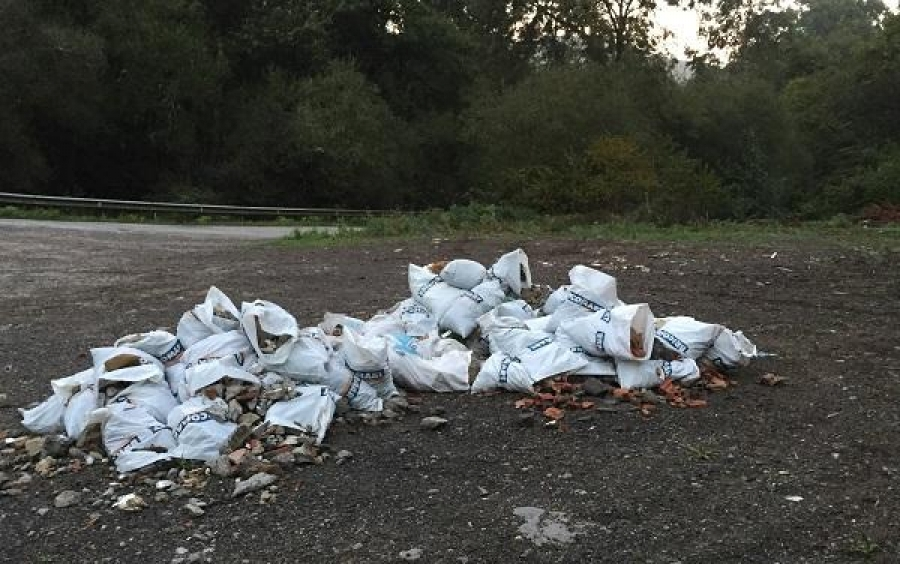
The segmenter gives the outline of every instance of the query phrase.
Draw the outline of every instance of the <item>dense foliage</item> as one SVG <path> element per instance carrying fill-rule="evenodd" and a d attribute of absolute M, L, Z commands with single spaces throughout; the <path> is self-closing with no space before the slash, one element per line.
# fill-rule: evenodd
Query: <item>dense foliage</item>
<path fill-rule="evenodd" d="M 677 75 L 659 50 L 651 0 L 470 0 L 0 0 L 0 190 L 105 197 L 270 205 L 408 209 L 482 202 L 538 212 L 610 216 L 665 222 L 714 218 L 817 217 L 856 212 L 868 205 L 900 205 L 900 19 L 877 0 L 807 0 L 779 10 L 766 0 L 698 0 L 680 3 L 705 10 L 707 38 L 727 54 L 727 62 L 696 53 L 689 78 Z"/>

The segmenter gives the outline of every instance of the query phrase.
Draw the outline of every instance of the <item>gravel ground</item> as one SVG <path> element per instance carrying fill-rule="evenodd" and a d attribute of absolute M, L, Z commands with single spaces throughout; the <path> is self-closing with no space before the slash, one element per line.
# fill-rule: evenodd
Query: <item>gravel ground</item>
<path fill-rule="evenodd" d="M 170 326 L 215 283 L 236 301 L 267 298 L 291 310 L 303 326 L 316 323 L 326 310 L 367 316 L 407 295 L 405 265 L 464 256 L 487 262 L 518 245 L 528 251 L 536 281 L 558 286 L 574 263 L 593 264 L 617 276 L 624 301 L 649 301 L 656 315 L 685 314 L 743 329 L 763 349 L 780 355 L 735 374 L 736 386 L 710 395 L 708 408 L 683 410 L 662 407 L 648 418 L 624 406 L 569 415 L 562 429 L 523 425 L 512 395 L 424 395 L 420 411 L 385 426 L 333 424 L 326 444 L 354 453 L 346 463 L 293 467 L 278 479 L 274 499 L 262 504 L 258 493 L 230 499 L 235 480 L 215 478 L 189 495 L 207 503 L 203 516 L 190 515 L 183 499 L 155 502 L 153 483 L 123 482 L 116 493 L 139 492 L 150 505 L 138 513 L 115 510 L 103 493 L 118 477 L 103 462 L 47 479 L 36 475 L 14 495 L 0 496 L 0 562 L 394 562 L 635 562 L 666 563 L 899 561 L 900 553 L 900 432 L 900 349 L 892 323 L 900 311 L 897 253 L 874 251 L 826 241 L 772 246 L 494 239 L 392 242 L 337 248 L 287 248 L 230 236 L 206 237 L 174 233 L 139 233 L 2 225 L 0 229 L 0 379 L 0 429 L 19 432 L 17 408 L 46 398 L 50 380 L 87 367 L 87 350 L 132 332 Z M 419 429 L 420 418 L 438 414 L 450 422 L 436 432 Z M 64 489 L 82 492 L 73 506 L 56 508 L 53 501 Z M 765 387 L 756 381 L 766 371 L 788 378 L 785 386 Z M 17 481 L 22 473 L 5 458 L 3 472 Z"/>

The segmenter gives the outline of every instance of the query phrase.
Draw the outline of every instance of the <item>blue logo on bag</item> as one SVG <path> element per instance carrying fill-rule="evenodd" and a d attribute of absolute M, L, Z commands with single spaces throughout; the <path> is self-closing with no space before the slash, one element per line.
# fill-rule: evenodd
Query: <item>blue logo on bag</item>
<path fill-rule="evenodd" d="M 431 280 L 421 287 L 417 293 L 417 296 L 421 298 L 431 289 L 437 284 L 443 281 L 440 276 L 435 276 Z"/>
<path fill-rule="evenodd" d="M 606 309 L 601 305 L 580 294 L 570 290 L 567 301 L 595 312 Z"/>
<path fill-rule="evenodd" d="M 209 412 L 204 411 L 193 413 L 188 415 L 181 420 L 173 431 L 173 435 L 177 438 L 188 425 L 212 420 L 213 418 Z"/>
<path fill-rule="evenodd" d="M 689 349 L 689 346 L 679 338 L 667 331 L 661 329 L 656 331 L 656 336 L 671 348 L 682 355 L 686 355 Z"/>
<path fill-rule="evenodd" d="M 538 350 L 550 344 L 554 341 L 552 337 L 546 337 L 539 340 L 527 346 L 528 349 L 533 352 Z"/>
<path fill-rule="evenodd" d="M 378 380 L 385 377 L 387 375 L 387 371 L 384 369 L 368 371 L 362 371 L 353 369 L 350 365 L 345 362 L 346 368 L 350 371 L 352 375 L 359 378 L 363 380 Z"/>
<path fill-rule="evenodd" d="M 477 294 L 471 291 L 466 291 L 463 295 L 468 298 L 472 300 L 476 303 L 479 304 L 483 302 L 484 298 Z"/>
<path fill-rule="evenodd" d="M 602 351 L 605 350 L 605 331 L 598 331 L 595 333 L 594 342 L 596 348 Z"/>
<path fill-rule="evenodd" d="M 510 365 L 514 362 L 520 362 L 519 358 L 513 357 L 506 357 L 501 360 L 500 368 L 498 374 L 498 382 L 502 384 L 508 382 L 508 373 Z"/>
<path fill-rule="evenodd" d="M 660 370 L 665 377 L 671 377 L 673 373 L 673 367 L 671 361 L 664 361 L 661 366 Z"/>
<path fill-rule="evenodd" d="M 408 315 L 423 314 L 427 315 L 429 312 L 425 307 L 418 304 L 413 304 L 408 306 L 401 310 L 401 315 Z"/>
<path fill-rule="evenodd" d="M 173 360 L 179 355 L 184 352 L 185 348 L 179 339 L 176 340 L 173 346 L 158 359 L 162 362 L 165 363 L 169 362 Z"/>

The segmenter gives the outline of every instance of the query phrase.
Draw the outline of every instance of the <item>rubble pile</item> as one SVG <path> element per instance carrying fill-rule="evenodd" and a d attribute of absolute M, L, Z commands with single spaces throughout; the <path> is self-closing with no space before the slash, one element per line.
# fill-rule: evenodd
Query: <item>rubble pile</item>
<path fill-rule="evenodd" d="M 68 466 L 93 463 L 99 457 L 108 457 L 123 474 L 174 460 L 203 461 L 215 474 L 244 476 L 234 494 L 268 488 L 285 465 L 322 463 L 331 454 L 322 442 L 335 417 L 377 424 L 419 410 L 416 399 L 405 392 L 491 392 L 503 390 L 528 394 L 515 407 L 535 409 L 555 424 L 570 410 L 593 410 L 596 404 L 582 397 L 606 394 L 647 414 L 660 402 L 679 407 L 701 407 L 706 401 L 693 395 L 694 383 L 713 389 L 729 385 L 722 372 L 748 364 L 758 350 L 741 332 L 686 317 L 655 318 L 648 303 L 626 304 L 619 300 L 615 278 L 585 265 L 574 266 L 569 273 L 570 283 L 554 290 L 533 284 L 527 255 L 521 249 L 505 254 L 489 268 L 466 259 L 408 267 L 410 297 L 367 320 L 327 312 L 317 326 L 300 327 L 295 317 L 278 305 L 264 300 L 242 303 L 240 309 L 218 288 L 210 288 L 204 301 L 182 315 L 174 334 L 162 329 L 124 336 L 110 346 L 90 350 L 91 366 L 76 374 L 51 381 L 52 396 L 32 408 L 21 410 L 25 429 L 46 436 L 30 447 L 26 437 L 6 439 L 7 449 L 25 450 L 38 461 L 35 470 L 48 476 L 60 471 L 58 457 L 68 452 Z M 447 421 L 433 416 L 422 421 L 422 429 L 437 429 Z M 178 489 L 203 479 L 181 470 Z M 118 499 L 122 509 L 140 508 L 142 500 Z M 353 454 L 342 450 L 335 458 L 340 464 Z M 56 457 L 45 455 L 48 445 L 58 445 Z M 203 513 L 196 502 L 189 511 Z"/>

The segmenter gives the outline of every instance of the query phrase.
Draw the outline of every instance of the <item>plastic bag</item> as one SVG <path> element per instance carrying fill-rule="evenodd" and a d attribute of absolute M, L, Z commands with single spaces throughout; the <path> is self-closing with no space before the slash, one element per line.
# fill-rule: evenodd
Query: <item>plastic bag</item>
<path fill-rule="evenodd" d="M 325 386 L 301 386 L 295 389 L 296 397 L 289 400 L 275 403 L 267 411 L 265 421 L 271 424 L 299 430 L 316 438 L 316 445 L 321 443 L 331 423 L 339 396 Z"/>
<path fill-rule="evenodd" d="M 706 354 L 706 358 L 710 359 L 717 367 L 727 370 L 748 365 L 752 359 L 756 358 L 759 354 L 757 347 L 740 331 L 734 331 L 724 328 Z"/>
<path fill-rule="evenodd" d="M 285 310 L 276 304 L 262 300 L 257 300 L 251 303 L 243 303 L 241 313 L 241 319 L 244 330 L 254 350 L 258 357 L 258 361 L 265 366 L 283 364 L 287 359 L 299 334 L 299 328 L 295 318 Z"/>
<path fill-rule="evenodd" d="M 176 332 L 185 349 L 189 348 L 197 342 L 215 334 L 236 330 L 240 328 L 240 313 L 232 301 L 215 286 L 211 286 L 203 303 L 197 305 L 191 310 L 183 314 L 178 324 Z"/>
<path fill-rule="evenodd" d="M 448 262 L 440 272 L 440 276 L 448 285 L 465 290 L 470 290 L 481 283 L 484 279 L 487 273 L 486 268 L 478 262 L 466 259 L 458 259 Z"/>
<path fill-rule="evenodd" d="M 129 334 L 115 341 L 114 347 L 128 347 L 140 350 L 149 354 L 168 367 L 178 361 L 185 348 L 178 337 L 166 331 L 157 330 L 152 332 Z"/>
<path fill-rule="evenodd" d="M 227 421 L 228 406 L 220 397 L 213 400 L 200 396 L 195 396 L 173 409 L 168 416 L 168 423 L 178 444 L 170 451 L 172 456 L 185 459 L 209 461 L 218 457 L 237 427 L 235 423 Z"/>
<path fill-rule="evenodd" d="M 654 318 L 647 304 L 633 304 L 600 311 L 589 315 L 575 318 L 562 323 L 556 333 L 564 333 L 584 349 L 586 353 L 601 357 L 612 357 L 627 360 L 648 360 L 652 351 L 654 335 Z"/>
<path fill-rule="evenodd" d="M 720 325 L 705 323 L 697 320 L 692 317 L 682 316 L 663 318 L 656 321 L 656 338 L 662 345 L 683 357 L 695 359 L 700 358 L 708 351 L 724 328 Z"/>

